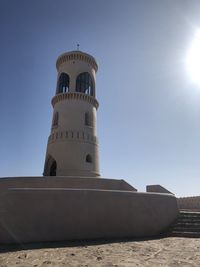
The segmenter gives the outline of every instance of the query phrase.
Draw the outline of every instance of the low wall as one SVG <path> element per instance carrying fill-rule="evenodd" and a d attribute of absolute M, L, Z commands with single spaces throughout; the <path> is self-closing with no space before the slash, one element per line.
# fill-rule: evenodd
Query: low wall
<path fill-rule="evenodd" d="M 85 239 L 108 238 L 135 237 L 155 236 L 165 230 L 176 218 L 178 214 L 177 202 L 174 196 L 169 194 L 139 193 L 132 191 L 118 191 L 90 189 L 42 188 L 22 189 L 11 188 L 0 194 L 0 243 L 16 243 L 54 241 Z"/>
<path fill-rule="evenodd" d="M 200 196 L 196 196 L 192 197 L 189 197 L 177 198 L 177 202 L 178 202 L 179 209 L 184 209 L 195 210 L 200 211 Z"/>
<path fill-rule="evenodd" d="M 46 176 L 42 177 L 12 177 L 0 178 L 0 193 L 4 191 L 6 189 L 11 187 L 14 188 L 69 188 L 92 189 L 97 189 L 116 190 L 120 190 L 137 191 L 136 189 L 125 181 L 121 179 L 121 180 L 114 179 L 96 178 L 92 177 L 92 178 L 83 177 L 51 176 Z"/>
<path fill-rule="evenodd" d="M 162 186 L 160 185 L 147 185 L 146 188 L 146 192 L 150 192 L 163 193 L 174 194 Z"/>

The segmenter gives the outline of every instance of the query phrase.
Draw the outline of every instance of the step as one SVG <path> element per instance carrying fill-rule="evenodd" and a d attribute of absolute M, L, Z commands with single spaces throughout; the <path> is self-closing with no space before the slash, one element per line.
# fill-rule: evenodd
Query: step
<path fill-rule="evenodd" d="M 200 209 L 196 208 L 197 209 L 181 209 L 180 212 L 195 212 L 200 213 Z"/>
<path fill-rule="evenodd" d="M 195 214 L 200 214 L 200 211 L 195 211 L 191 210 L 193 211 L 189 210 L 180 210 L 180 213 Z"/>
<path fill-rule="evenodd" d="M 176 227 L 176 226 L 171 230 L 174 231 L 185 232 L 189 231 L 190 232 L 198 232 L 200 235 L 200 228 L 194 228 L 180 227 Z"/>
<path fill-rule="evenodd" d="M 184 217 L 189 218 L 200 218 L 200 215 L 198 214 L 181 214 L 180 212 L 179 217 L 180 218 L 186 218 Z"/>
<path fill-rule="evenodd" d="M 200 222 L 196 221 L 177 221 L 172 225 L 178 225 L 176 224 L 181 225 L 190 225 L 191 224 L 196 225 L 200 225 Z"/>
<path fill-rule="evenodd" d="M 195 220 L 200 221 L 200 217 L 194 216 L 180 216 L 176 219 L 180 221 L 181 220 L 190 220 L 194 221 Z"/>
<path fill-rule="evenodd" d="M 198 223 L 193 223 L 189 222 L 191 223 L 187 223 L 179 222 L 181 223 L 177 223 L 173 226 L 175 227 L 179 227 L 190 228 L 200 228 L 200 224 Z"/>
<path fill-rule="evenodd" d="M 180 211 L 179 215 L 175 223 L 169 228 L 168 235 L 172 236 L 185 237 L 195 237 L 199 238 L 200 236 L 200 212 L 188 211 Z"/>
<path fill-rule="evenodd" d="M 198 215 L 199 216 L 195 215 L 189 215 L 183 214 L 185 215 L 181 214 L 180 213 L 179 218 L 189 218 L 200 219 L 200 216 Z"/>
<path fill-rule="evenodd" d="M 196 223 L 200 223 L 200 219 L 196 219 L 186 218 L 188 219 L 184 218 L 184 219 L 179 218 L 178 217 L 177 222 L 185 222 L 185 223 L 189 222 Z"/>
<path fill-rule="evenodd" d="M 172 231 L 170 234 L 170 236 L 179 237 L 187 237 L 200 238 L 200 233 L 198 232 L 188 232 L 190 231 L 186 232 Z"/>
<path fill-rule="evenodd" d="M 194 214 L 181 214 L 180 212 L 179 217 L 183 218 L 185 217 L 189 218 L 187 217 L 192 218 L 200 218 L 200 215 Z"/>

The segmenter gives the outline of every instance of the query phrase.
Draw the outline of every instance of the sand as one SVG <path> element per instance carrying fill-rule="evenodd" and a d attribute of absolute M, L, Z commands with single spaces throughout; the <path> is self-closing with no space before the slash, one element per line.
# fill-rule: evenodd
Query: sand
<path fill-rule="evenodd" d="M 113 266 L 117 267 L 152 266 L 150 267 L 164 266 L 177 267 L 196 266 L 200 267 L 200 238 L 182 238 L 168 237 L 170 238 L 165 238 L 150 240 L 135 240 L 114 241 L 107 243 L 102 241 L 75 243 L 54 243 L 38 245 L 31 245 L 21 248 L 0 246 L 0 267 L 10 267 L 14 266 L 23 267 L 35 266 L 33 267 L 45 266 L 52 267 L 50 266 L 85 267 L 94 267 L 98 266 L 109 267 Z"/>

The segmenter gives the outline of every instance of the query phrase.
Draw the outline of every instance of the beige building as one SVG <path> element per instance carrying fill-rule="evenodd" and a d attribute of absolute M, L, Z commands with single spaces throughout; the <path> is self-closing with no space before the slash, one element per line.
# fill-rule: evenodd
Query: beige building
<path fill-rule="evenodd" d="M 95 97 L 95 75 L 97 71 L 97 63 L 93 57 L 80 51 L 74 51 L 60 55 L 57 61 L 58 78 L 57 82 L 56 93 L 52 100 L 53 112 L 52 125 L 48 143 L 43 177 L 6 177 L 0 179 L 0 244 L 40 242 L 95 239 L 101 238 L 105 240 L 110 238 L 135 237 L 144 237 L 158 235 L 166 231 L 178 216 L 178 210 L 176 197 L 164 188 L 158 185 L 147 186 L 147 193 L 140 193 L 133 187 L 123 180 L 99 178 L 99 156 L 96 129 L 96 114 L 98 103 Z"/>
<path fill-rule="evenodd" d="M 99 155 L 98 142 L 96 128 L 96 112 L 99 104 L 96 98 L 96 94 L 95 77 L 98 67 L 96 60 L 90 55 L 77 50 L 75 51 L 65 53 L 59 56 L 56 63 L 58 74 L 56 91 L 55 95 L 52 99 L 53 113 L 51 132 L 48 140 L 45 164 L 44 169 L 44 176 L 79 176 L 96 177 L 100 176 L 99 167 Z"/>

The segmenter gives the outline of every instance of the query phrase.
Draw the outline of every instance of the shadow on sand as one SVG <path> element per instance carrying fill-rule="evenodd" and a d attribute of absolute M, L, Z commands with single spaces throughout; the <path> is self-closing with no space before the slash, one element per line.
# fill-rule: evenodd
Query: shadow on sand
<path fill-rule="evenodd" d="M 11 252 L 23 250 L 29 250 L 47 248 L 54 248 L 75 247 L 81 247 L 97 245 L 101 245 L 105 244 L 131 242 L 135 242 L 133 241 L 139 242 L 151 240 L 160 239 L 167 237 L 167 235 L 160 235 L 158 236 L 151 237 L 137 238 L 120 238 L 114 239 L 116 238 L 105 239 L 85 240 L 73 241 L 75 240 L 69 241 L 64 241 L 48 242 L 28 243 L 23 243 L 4 245 L 6 244 L 0 244 L 0 253 Z"/>

